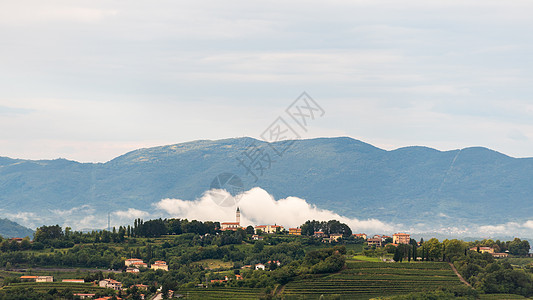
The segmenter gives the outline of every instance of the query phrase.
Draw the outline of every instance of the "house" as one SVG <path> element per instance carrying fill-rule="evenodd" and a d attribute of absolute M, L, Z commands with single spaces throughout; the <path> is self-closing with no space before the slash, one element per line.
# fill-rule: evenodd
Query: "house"
<path fill-rule="evenodd" d="M 367 241 L 368 246 L 373 246 L 380 247 L 382 246 L 382 242 L 383 242 L 381 238 L 368 238 Z"/>
<path fill-rule="evenodd" d="M 255 266 L 255 270 L 265 270 L 265 265 L 263 264 L 256 264 Z"/>
<path fill-rule="evenodd" d="M 279 225 L 259 225 L 254 228 L 257 234 L 259 231 L 259 230 L 263 233 L 271 234 L 279 231 L 283 231 L 284 229 L 284 227 Z"/>
<path fill-rule="evenodd" d="M 140 271 L 140 270 L 136 268 L 129 267 L 126 269 L 126 273 L 139 273 Z"/>
<path fill-rule="evenodd" d="M 236 221 L 234 222 L 227 222 L 221 223 L 221 230 L 223 231 L 230 230 L 235 231 L 242 228 L 240 225 L 240 211 L 239 207 L 237 207 L 236 214 Z"/>
<path fill-rule="evenodd" d="M 118 281 L 111 279 L 106 279 L 99 281 L 99 286 L 105 288 L 110 288 L 116 290 L 122 290 L 122 283 Z"/>
<path fill-rule="evenodd" d="M 245 266 L 241 267 L 241 269 L 252 269 L 252 265 L 243 265 Z"/>
<path fill-rule="evenodd" d="M 212 280 L 209 282 L 214 283 L 223 283 L 227 281 L 228 280 Z"/>
<path fill-rule="evenodd" d="M 475 251 L 477 252 L 479 248 L 479 252 L 482 253 L 492 253 L 490 254 L 494 253 L 494 249 L 492 247 L 474 247 L 470 248 L 471 251 Z"/>
<path fill-rule="evenodd" d="M 492 253 L 492 256 L 495 258 L 505 258 L 509 257 L 509 254 L 507 253 Z"/>
<path fill-rule="evenodd" d="M 410 242 L 410 234 L 404 233 L 397 233 L 393 234 L 393 243 L 396 244 L 409 244 Z"/>
<path fill-rule="evenodd" d="M 313 235 L 314 237 L 321 238 L 325 237 L 325 233 L 321 231 L 315 231 Z"/>
<path fill-rule="evenodd" d="M 92 299 L 95 295 L 96 294 L 86 293 L 76 293 L 78 294 L 73 294 L 73 296 L 78 297 L 81 299 Z"/>
<path fill-rule="evenodd" d="M 238 274 L 235 275 L 237 281 L 238 280 L 243 280 L 243 279 L 242 275 Z"/>
<path fill-rule="evenodd" d="M 63 279 L 62 282 L 67 283 L 85 283 L 85 280 L 83 279 Z"/>
<path fill-rule="evenodd" d="M 156 270 L 161 270 L 168 271 L 168 266 L 166 262 L 164 261 L 155 261 L 155 263 L 150 266 L 151 269 Z"/>
<path fill-rule="evenodd" d="M 22 243 L 23 239 L 24 238 L 10 238 L 9 241 L 12 242 Z"/>
<path fill-rule="evenodd" d="M 138 290 L 148 290 L 149 285 L 148 287 L 148 285 L 140 284 L 137 284 L 133 285 L 129 288 L 137 287 Z"/>
<path fill-rule="evenodd" d="M 254 240 L 263 240 L 263 237 L 258 235 L 253 235 L 252 238 Z"/>
<path fill-rule="evenodd" d="M 53 282 L 53 276 L 22 276 L 20 277 L 21 281 L 25 281 L 42 282 Z"/>
<path fill-rule="evenodd" d="M 37 276 L 37 278 L 35 282 L 53 282 L 53 276 Z"/>
<path fill-rule="evenodd" d="M 127 267 L 131 266 L 135 264 L 142 263 L 144 263 L 142 259 L 139 259 L 133 258 L 131 259 L 126 259 L 125 262 L 125 266 Z"/>
<path fill-rule="evenodd" d="M 35 282 L 37 278 L 37 276 L 22 276 L 20 277 L 21 281 L 33 281 Z"/>
<path fill-rule="evenodd" d="M 289 228 L 289 235 L 301 235 L 301 228 Z"/>
<path fill-rule="evenodd" d="M 353 235 L 356 239 L 359 238 L 367 240 L 365 239 L 367 239 L 367 235 L 364 233 L 360 233 L 356 234 L 353 234 Z"/>
<path fill-rule="evenodd" d="M 329 240 L 330 244 L 332 242 L 336 242 L 340 240 L 341 238 L 342 240 L 343 235 L 341 234 L 330 234 Z"/>
<path fill-rule="evenodd" d="M 277 261 L 268 261 L 267 264 L 270 265 L 273 263 L 274 263 L 278 266 L 282 265 L 281 264 L 279 260 L 275 260 Z"/>
<path fill-rule="evenodd" d="M 136 268 L 148 268 L 148 265 L 146 263 L 142 262 L 135 262 L 132 264 L 130 265 Z"/>
<path fill-rule="evenodd" d="M 122 298 L 118 297 L 114 298 L 111 296 L 107 296 L 103 297 L 95 299 L 93 300 L 109 300 L 113 298 L 113 299 L 122 300 Z"/>
<path fill-rule="evenodd" d="M 227 230 L 231 230 L 235 231 L 240 228 L 240 223 L 236 222 L 223 222 L 225 223 L 221 223 L 221 230 L 223 231 Z"/>

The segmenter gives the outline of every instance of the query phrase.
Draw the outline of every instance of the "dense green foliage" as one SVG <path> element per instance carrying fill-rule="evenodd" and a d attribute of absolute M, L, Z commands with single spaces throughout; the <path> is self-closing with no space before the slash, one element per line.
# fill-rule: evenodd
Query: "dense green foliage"
<path fill-rule="evenodd" d="M 352 237 L 352 232 L 349 226 L 336 220 L 324 221 L 318 221 L 314 220 L 312 221 L 306 221 L 301 227 L 302 231 L 302 235 L 312 236 L 316 232 L 322 232 L 327 235 L 332 234 L 341 234 L 345 237 Z"/>
<path fill-rule="evenodd" d="M 533 276 L 523 269 L 515 269 L 508 263 L 496 260 L 489 253 L 478 253 L 474 251 L 468 251 L 465 256 L 457 259 L 454 263 L 464 278 L 476 288 L 488 294 L 502 293 L 517 294 L 529 297 L 533 295 Z"/>

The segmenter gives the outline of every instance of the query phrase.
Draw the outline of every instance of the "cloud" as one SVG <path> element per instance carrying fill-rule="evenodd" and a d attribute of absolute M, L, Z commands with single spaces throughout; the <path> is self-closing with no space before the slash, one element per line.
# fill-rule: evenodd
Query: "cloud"
<path fill-rule="evenodd" d="M 511 155 L 532 156 L 533 143 L 522 135 L 532 131 L 530 102 L 532 70 L 528 57 L 532 42 L 525 38 L 532 23 L 530 12 L 533 5 L 530 1 L 513 1 L 513 6 L 501 1 L 480 4 L 475 1 L 411 1 L 407 4 L 393 1 L 357 1 L 339 0 L 334 3 L 294 1 L 277 5 L 262 2 L 236 1 L 230 5 L 216 1 L 199 2 L 163 1 L 158 6 L 149 1 L 129 1 L 126 7 L 111 1 L 46 1 L 28 0 L 7 2 L 0 11 L 3 44 L 0 50 L 2 89 L 0 128 L 11 128 L 0 132 L 3 156 L 29 157 L 37 159 L 63 157 L 86 161 L 105 161 L 135 148 L 201 139 L 258 134 L 270 121 L 261 121 L 260 116 L 272 117 L 287 105 L 276 101 L 289 98 L 305 89 L 324 104 L 329 116 L 314 126 L 313 136 L 330 136 L 338 132 L 391 148 L 422 144 L 443 149 L 462 148 L 473 144 L 487 146 Z M 386 108 L 373 106 L 387 101 Z"/>
<path fill-rule="evenodd" d="M 143 218 L 149 216 L 149 213 L 144 211 L 132 208 L 127 209 L 129 210 L 121 211 L 116 211 L 112 214 L 121 218 L 129 219 L 131 220 L 139 218 Z"/>
<path fill-rule="evenodd" d="M 56 210 L 51 210 L 51 212 L 59 216 L 71 216 L 76 213 L 91 214 L 95 212 L 95 209 L 88 205 L 83 205 L 79 207 L 74 207 L 70 209 L 66 210 L 54 209 Z"/>
<path fill-rule="evenodd" d="M 288 227 L 294 227 L 299 226 L 308 220 L 321 220 L 323 221 L 335 219 L 348 224 L 354 232 L 364 231 L 367 232 L 391 232 L 394 228 L 394 226 L 375 219 L 362 220 L 345 217 L 331 211 L 318 208 L 314 205 L 310 204 L 304 199 L 296 197 L 289 197 L 282 199 L 276 200 L 264 190 L 256 187 L 238 196 L 238 205 L 241 211 L 241 225 L 279 224 Z M 164 199 L 154 204 L 156 208 L 167 213 L 172 217 L 203 220 L 211 220 L 223 222 L 235 220 L 235 207 L 224 207 L 218 206 L 213 199 L 220 196 L 220 191 L 211 190 L 206 192 L 201 198 L 192 201 L 177 199 Z M 229 193 L 223 191 L 225 197 L 232 197 Z"/>
<path fill-rule="evenodd" d="M 18 212 L 16 213 L 3 213 L 4 217 L 9 219 L 22 225 L 31 228 L 36 228 L 41 221 L 42 220 L 39 216 L 32 212 Z"/>
<path fill-rule="evenodd" d="M 482 235 L 510 235 L 531 238 L 533 237 L 531 230 L 533 229 L 533 220 L 529 220 L 523 223 L 515 222 L 509 222 L 502 224 L 491 225 L 479 226 L 477 232 Z"/>

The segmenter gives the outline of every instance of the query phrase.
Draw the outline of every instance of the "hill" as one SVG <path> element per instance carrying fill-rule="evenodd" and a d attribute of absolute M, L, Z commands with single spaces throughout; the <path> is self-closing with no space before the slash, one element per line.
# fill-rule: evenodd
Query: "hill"
<path fill-rule="evenodd" d="M 513 158 L 485 148 L 469 148 L 444 152 L 424 147 L 409 147 L 388 151 L 351 138 L 341 137 L 298 140 L 280 157 L 265 143 L 251 138 L 241 138 L 212 141 L 204 140 L 132 151 L 105 163 L 80 163 L 63 159 L 37 161 L 0 158 L 0 201 L 4 204 L 2 213 L 24 212 L 35 216 L 39 222 L 58 223 L 57 219 L 48 219 L 43 211 L 55 213 L 56 217 L 76 213 L 70 210 L 84 205 L 98 214 L 106 215 L 108 211 L 129 208 L 151 210 L 151 204 L 165 198 L 195 199 L 208 189 L 213 179 L 222 172 L 235 173 L 243 179 L 245 188 L 260 186 L 278 198 L 293 196 L 301 197 L 321 208 L 329 209 L 346 216 L 362 218 L 372 218 L 405 224 L 425 223 L 450 225 L 467 224 L 493 224 L 494 219 L 501 222 L 527 220 L 533 213 L 532 194 L 533 158 Z M 254 144 L 270 154 L 271 164 L 256 181 L 239 162 L 248 146 Z"/>
<path fill-rule="evenodd" d="M 33 235 L 34 231 L 28 228 L 22 226 L 15 222 L 11 221 L 7 219 L 0 219 L 0 236 L 4 237 L 5 238 L 9 238 L 18 237 L 23 238 L 27 236 L 28 236 L 33 239 Z"/>

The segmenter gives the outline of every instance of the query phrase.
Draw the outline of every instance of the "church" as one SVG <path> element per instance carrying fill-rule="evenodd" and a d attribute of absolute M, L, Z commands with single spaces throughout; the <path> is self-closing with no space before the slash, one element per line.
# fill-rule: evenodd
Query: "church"
<path fill-rule="evenodd" d="M 242 229 L 242 227 L 240 225 L 240 212 L 239 207 L 237 207 L 236 214 L 236 222 L 227 222 L 221 223 L 221 229 L 222 231 L 229 230 L 235 231 L 238 229 Z"/>

